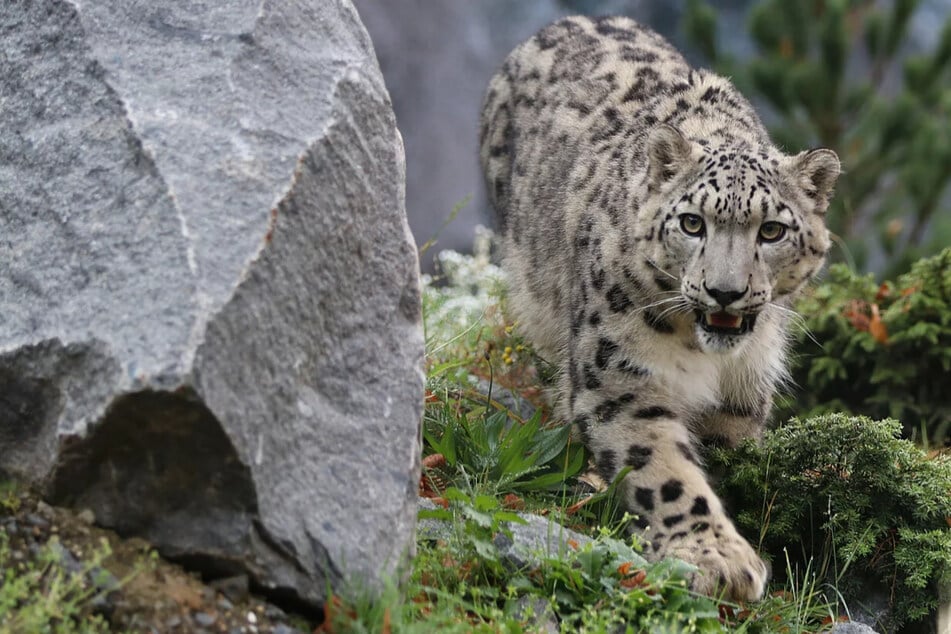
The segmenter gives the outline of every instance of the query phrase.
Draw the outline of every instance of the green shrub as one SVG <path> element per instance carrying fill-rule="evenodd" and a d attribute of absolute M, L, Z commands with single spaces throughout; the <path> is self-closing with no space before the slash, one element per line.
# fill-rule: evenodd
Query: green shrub
<path fill-rule="evenodd" d="M 441 454 L 457 476 L 469 477 L 498 493 L 555 490 L 563 489 L 567 480 L 577 475 L 585 465 L 583 446 L 569 443 L 570 426 L 561 424 L 542 426 L 542 412 L 539 408 L 529 420 L 514 420 L 511 413 L 504 408 L 494 411 L 459 398 L 454 400 L 447 395 L 442 401 L 436 394 L 424 416 L 424 454 Z M 463 409 L 467 404 L 471 409 Z"/>
<path fill-rule="evenodd" d="M 951 274 L 951 248 L 936 256 L 917 262 L 910 272 L 899 277 L 896 282 L 876 283 L 872 276 L 857 276 L 841 265 L 831 266 L 827 280 L 799 304 L 798 310 L 804 317 L 804 329 L 799 332 L 792 377 L 797 385 L 795 399 L 779 408 L 780 419 L 785 415 L 805 416 L 835 411 L 901 420 L 907 436 L 938 445 L 947 444 L 951 435 Z"/>
<path fill-rule="evenodd" d="M 730 77 L 747 96 L 768 107 L 767 116 L 774 139 L 790 153 L 818 145 L 835 149 L 845 167 L 829 212 L 829 228 L 843 239 L 858 266 L 866 266 L 869 252 L 885 254 L 887 274 L 906 269 L 911 260 L 934 252 L 951 241 L 951 214 L 947 214 L 947 192 L 951 177 L 951 15 L 945 21 L 935 48 L 908 55 L 918 42 L 910 42 L 908 27 L 920 3 L 916 0 L 895 0 L 885 3 L 868 0 L 767 0 L 751 4 L 747 28 L 758 51 L 741 59 L 732 58 L 718 46 L 716 13 L 705 0 L 690 0 L 685 22 L 687 35 L 716 70 Z M 854 72 L 867 66 L 869 73 Z"/>
<path fill-rule="evenodd" d="M 850 604 L 857 605 L 876 592 L 889 598 L 891 623 L 883 624 L 890 630 L 905 622 L 919 620 L 937 607 L 938 587 L 951 581 L 951 459 L 938 457 L 931 459 L 911 442 L 899 439 L 900 425 L 894 421 L 873 421 L 867 418 L 833 414 L 803 420 L 794 419 L 782 428 L 767 433 L 760 446 L 749 441 L 737 450 L 715 449 L 710 454 L 711 467 L 723 473 L 719 492 L 737 506 L 736 520 L 739 528 L 773 560 L 774 575 L 783 569 L 786 558 L 808 562 L 810 558 Z"/>
<path fill-rule="evenodd" d="M 101 563 L 110 554 L 109 545 L 105 540 L 80 571 L 70 570 L 63 560 L 62 548 L 55 539 L 43 546 L 30 559 L 18 561 L 13 555 L 7 535 L 0 529 L 0 634 L 19 634 L 28 632 L 39 634 L 96 634 L 108 632 L 109 627 L 101 615 L 93 614 L 92 607 L 95 599 L 107 591 L 90 584 L 90 575 L 102 570 Z"/>

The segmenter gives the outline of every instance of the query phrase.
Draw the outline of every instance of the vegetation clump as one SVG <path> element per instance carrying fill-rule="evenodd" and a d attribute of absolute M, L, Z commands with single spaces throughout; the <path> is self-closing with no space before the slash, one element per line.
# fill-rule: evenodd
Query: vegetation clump
<path fill-rule="evenodd" d="M 798 357 L 793 367 L 793 380 L 798 387 L 795 399 L 782 405 L 782 414 L 804 417 L 831 412 L 860 414 L 875 418 L 891 418 L 902 421 L 906 437 L 937 446 L 951 444 L 951 392 L 948 378 L 951 374 L 951 247 L 937 255 L 917 262 L 894 282 L 876 283 L 872 275 L 862 276 L 852 273 L 843 265 L 831 266 L 827 280 L 796 307 L 804 317 L 797 345 Z"/>
<path fill-rule="evenodd" d="M 812 568 L 844 597 L 846 605 L 861 606 L 868 596 L 886 596 L 889 609 L 885 630 L 892 631 L 903 623 L 922 619 L 937 607 L 938 589 L 951 583 L 951 458 L 928 454 L 900 436 L 901 424 L 892 420 L 879 421 L 840 414 L 828 414 L 791 422 L 767 434 L 759 445 L 749 441 L 736 450 L 712 449 L 710 463 L 723 475 L 719 484 L 720 492 L 737 506 L 735 515 L 738 526 L 773 562 L 774 574 L 788 567 L 789 560 Z"/>
<path fill-rule="evenodd" d="M 0 634 L 27 632 L 58 634 L 97 634 L 110 631 L 106 619 L 90 610 L 104 591 L 88 582 L 89 575 L 98 570 L 103 559 L 110 554 L 107 542 L 78 570 L 72 570 L 64 560 L 63 549 L 55 541 L 39 550 L 34 559 L 24 562 L 17 562 L 12 555 L 6 533 L 0 529 Z"/>

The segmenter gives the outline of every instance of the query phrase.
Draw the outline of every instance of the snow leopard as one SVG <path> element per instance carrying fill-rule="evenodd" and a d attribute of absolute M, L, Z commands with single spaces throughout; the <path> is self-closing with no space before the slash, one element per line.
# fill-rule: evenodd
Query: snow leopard
<path fill-rule="evenodd" d="M 754 109 L 729 80 L 710 71 L 692 68 L 675 48 L 655 32 L 625 17 L 575 17 L 557 20 L 517 47 L 490 81 L 480 117 L 480 157 L 501 240 L 502 263 L 509 276 L 511 316 L 538 353 L 561 370 L 555 391 L 556 413 L 572 424 L 590 451 L 600 473 L 608 482 L 629 467 L 619 486 L 622 503 L 643 535 L 650 558 L 677 557 L 697 567 L 689 583 L 699 592 L 745 601 L 763 596 L 769 570 L 755 549 L 741 536 L 711 486 L 699 453 L 706 442 L 734 445 L 747 438 L 760 438 L 775 392 L 786 379 L 785 359 L 794 301 L 822 267 L 831 242 L 824 220 L 841 164 L 829 148 L 786 155 L 773 144 Z"/>

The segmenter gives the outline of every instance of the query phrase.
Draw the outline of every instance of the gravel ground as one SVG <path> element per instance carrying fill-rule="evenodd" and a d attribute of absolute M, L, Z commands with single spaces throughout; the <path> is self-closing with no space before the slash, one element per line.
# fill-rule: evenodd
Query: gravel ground
<path fill-rule="evenodd" d="M 100 549 L 103 538 L 109 543 L 112 554 L 103 561 L 102 568 L 85 572 L 87 584 L 106 591 L 102 598 L 89 602 L 88 611 L 103 615 L 113 631 L 156 634 L 175 633 L 220 634 L 301 634 L 314 630 L 314 625 L 302 617 L 291 615 L 249 591 L 247 577 L 239 576 L 205 583 L 198 576 L 156 556 L 147 542 L 138 538 L 122 539 L 113 532 L 95 527 L 95 518 L 90 510 L 75 511 L 49 506 L 30 493 L 21 492 L 3 500 L 0 506 L 0 531 L 7 535 L 10 551 L 7 565 L 17 566 L 36 559 L 44 545 L 48 544 L 57 554 L 63 567 L 70 572 L 83 573 L 91 554 Z"/>

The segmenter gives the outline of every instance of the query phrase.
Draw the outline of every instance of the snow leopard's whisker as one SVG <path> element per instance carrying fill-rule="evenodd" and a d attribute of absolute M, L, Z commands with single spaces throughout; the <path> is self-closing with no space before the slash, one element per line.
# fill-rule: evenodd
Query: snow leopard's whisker
<path fill-rule="evenodd" d="M 636 314 L 643 311 L 659 307 L 666 304 L 675 303 L 680 303 L 684 301 L 682 297 L 671 297 L 669 298 L 665 298 L 657 301 L 638 308 L 633 311 L 632 310 L 632 314 Z"/>
<path fill-rule="evenodd" d="M 645 256 L 644 257 L 645 261 L 649 264 L 655 269 L 660 272 L 663 273 L 672 279 L 678 280 L 678 278 L 672 274 L 662 268 L 655 262 L 651 259 Z"/>
<path fill-rule="evenodd" d="M 821 348 L 823 347 L 817 338 L 813 334 L 807 326 L 805 318 L 798 314 L 797 319 L 793 319 L 791 323 L 794 327 L 798 328 L 807 338 Z"/>
<path fill-rule="evenodd" d="M 672 300 L 683 300 L 683 295 L 679 290 L 677 291 L 666 291 L 655 293 L 654 297 L 661 297 L 656 303 L 663 302 L 668 302 Z"/>
<path fill-rule="evenodd" d="M 776 309 L 788 316 L 792 325 L 797 328 L 819 347 L 823 346 L 814 336 L 808 327 L 805 317 L 796 311 L 792 309 L 784 307 L 771 301 L 767 303 L 768 307 Z"/>
<path fill-rule="evenodd" d="M 677 296 L 662 298 L 658 300 L 645 305 L 640 308 L 648 308 L 655 307 L 673 302 L 682 301 L 682 297 Z"/>
<path fill-rule="evenodd" d="M 685 300 L 678 305 L 676 304 L 672 306 L 667 308 L 658 315 L 656 316 L 659 320 L 668 315 L 680 312 L 689 312 L 693 309 Z"/>
<path fill-rule="evenodd" d="M 794 320 L 800 320 L 804 321 L 805 319 L 801 314 L 794 310 L 780 305 L 774 302 L 768 301 L 766 305 L 779 311 L 787 315 Z"/>
<path fill-rule="evenodd" d="M 678 291 L 672 291 L 666 294 L 669 296 L 663 297 L 649 305 L 653 305 L 663 303 L 668 303 L 672 301 L 684 301 L 683 295 Z"/>

